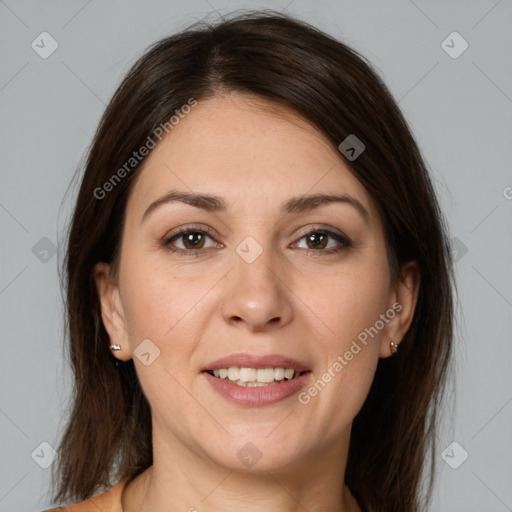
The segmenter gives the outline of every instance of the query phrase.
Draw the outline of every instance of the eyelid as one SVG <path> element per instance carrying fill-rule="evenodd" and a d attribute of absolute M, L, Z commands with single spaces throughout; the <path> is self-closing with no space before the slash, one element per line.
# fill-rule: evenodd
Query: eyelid
<path fill-rule="evenodd" d="M 295 240 L 292 245 L 293 246 L 300 242 L 306 236 L 315 233 L 321 233 L 325 234 L 329 237 L 334 238 L 340 245 L 339 247 L 321 250 L 311 249 L 301 249 L 304 251 L 318 255 L 334 253 L 353 246 L 352 240 L 342 232 L 329 226 L 318 225 L 310 225 L 301 229 L 294 237 Z M 162 244 L 170 251 L 184 255 L 194 255 L 198 256 L 201 252 L 208 252 L 212 247 L 208 248 L 192 249 L 170 248 L 171 240 L 189 232 L 201 232 L 207 235 L 218 245 L 224 246 L 216 240 L 216 236 L 211 228 L 204 224 L 191 224 L 177 228 L 162 239 Z"/>
<path fill-rule="evenodd" d="M 184 233 L 197 231 L 198 232 L 203 232 L 209 235 L 211 237 L 215 239 L 216 235 L 210 227 L 204 224 L 190 224 L 192 225 L 187 225 L 179 227 L 165 235 L 163 239 L 167 241 L 179 235 Z"/>
<path fill-rule="evenodd" d="M 340 237 L 341 238 L 346 239 L 347 242 L 350 242 L 350 238 L 342 232 L 337 229 L 327 225 L 317 224 L 313 224 L 315 225 L 310 225 L 301 229 L 295 236 L 298 238 L 302 238 L 307 235 L 314 232 L 322 232 L 331 233 Z"/>
<path fill-rule="evenodd" d="M 340 253 L 345 250 L 354 247 L 352 240 L 346 235 L 335 228 L 316 226 L 311 226 L 306 228 L 296 235 L 296 241 L 291 245 L 293 246 L 297 245 L 305 237 L 311 234 L 321 233 L 336 241 L 338 246 L 327 249 L 301 249 L 307 253 L 307 254 L 315 256 L 326 256 Z"/>

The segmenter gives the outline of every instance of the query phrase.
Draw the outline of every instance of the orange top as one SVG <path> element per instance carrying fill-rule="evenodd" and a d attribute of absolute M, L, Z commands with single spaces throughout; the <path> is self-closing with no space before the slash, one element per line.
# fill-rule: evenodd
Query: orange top
<path fill-rule="evenodd" d="M 100 511 L 105 512 L 123 512 L 121 500 L 123 490 L 128 480 L 128 476 L 107 491 L 83 501 L 73 504 L 61 507 L 54 508 L 43 511 L 44 512 L 96 512 Z"/>

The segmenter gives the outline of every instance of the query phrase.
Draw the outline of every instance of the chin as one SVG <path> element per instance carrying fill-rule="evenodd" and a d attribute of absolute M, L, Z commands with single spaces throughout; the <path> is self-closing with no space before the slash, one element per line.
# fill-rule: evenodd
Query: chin
<path fill-rule="evenodd" d="M 288 442 L 283 447 L 283 442 L 272 439 L 268 435 L 271 429 L 266 428 L 257 433 L 252 426 L 246 434 L 242 434 L 231 439 L 228 446 L 216 445 L 221 447 L 221 453 L 212 453 L 211 448 L 206 447 L 206 451 L 210 452 L 210 458 L 231 471 L 246 472 L 257 474 L 263 474 L 296 469 L 300 457 L 300 453 L 303 448 L 299 442 L 296 446 L 293 442 Z M 275 428 L 276 424 L 271 427 Z"/>

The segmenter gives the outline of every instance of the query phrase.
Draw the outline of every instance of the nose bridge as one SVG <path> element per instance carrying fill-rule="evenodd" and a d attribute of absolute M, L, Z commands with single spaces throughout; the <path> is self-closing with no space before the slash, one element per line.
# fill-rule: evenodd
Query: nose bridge
<path fill-rule="evenodd" d="M 233 272 L 230 272 L 230 285 L 223 311 L 226 321 L 242 321 L 253 329 L 262 329 L 270 322 L 282 324 L 287 323 L 291 318 L 292 309 L 286 287 L 283 283 L 282 269 L 279 256 L 271 245 L 271 238 L 263 234 L 259 234 L 260 242 L 253 236 L 248 236 L 239 243 L 233 254 Z"/>
<path fill-rule="evenodd" d="M 278 271 L 276 264 L 277 260 L 275 251 L 271 246 L 270 240 L 259 242 L 254 236 L 247 236 L 243 241 L 239 243 L 235 250 L 234 259 L 235 270 L 234 274 L 238 285 L 243 288 L 243 292 L 248 296 L 257 294 L 260 292 L 267 294 L 276 292 L 279 286 L 277 277 Z M 258 237 L 261 241 L 262 236 Z"/>

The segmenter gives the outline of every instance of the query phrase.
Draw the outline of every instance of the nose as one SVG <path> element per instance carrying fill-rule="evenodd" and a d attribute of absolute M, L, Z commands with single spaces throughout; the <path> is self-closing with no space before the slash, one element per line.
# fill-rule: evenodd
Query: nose
<path fill-rule="evenodd" d="M 236 253 L 233 255 L 234 267 L 227 276 L 229 280 L 222 308 L 222 313 L 225 321 L 235 326 L 243 326 L 251 331 L 266 331 L 283 327 L 291 322 L 293 316 L 292 299 L 293 293 L 287 285 L 284 270 L 277 262 L 270 249 L 265 248 L 261 254 L 253 261 L 249 263 Z"/>

